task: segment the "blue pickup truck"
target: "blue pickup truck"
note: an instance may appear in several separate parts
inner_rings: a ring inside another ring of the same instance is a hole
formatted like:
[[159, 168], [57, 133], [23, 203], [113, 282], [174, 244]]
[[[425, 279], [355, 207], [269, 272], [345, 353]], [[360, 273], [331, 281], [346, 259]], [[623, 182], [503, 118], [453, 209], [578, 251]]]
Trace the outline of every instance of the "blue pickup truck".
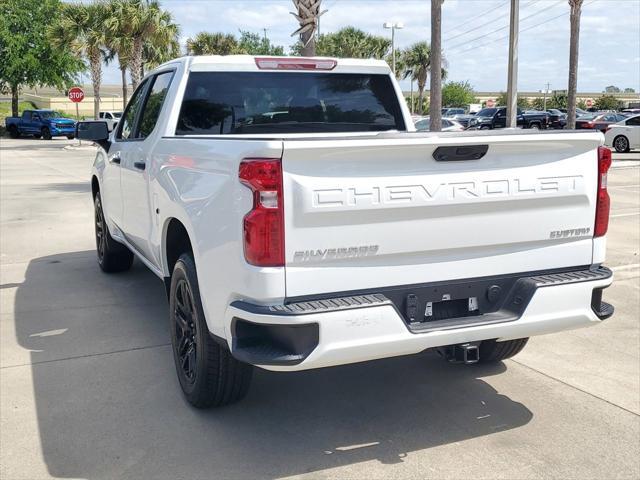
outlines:
[[22, 135], [31, 135], [36, 138], [42, 138], [49, 140], [55, 136], [65, 136], [70, 139], [74, 139], [76, 122], [74, 120], [62, 117], [60, 113], [52, 110], [25, 110], [21, 117], [7, 117], [5, 120], [7, 130], [11, 138], [18, 138]]

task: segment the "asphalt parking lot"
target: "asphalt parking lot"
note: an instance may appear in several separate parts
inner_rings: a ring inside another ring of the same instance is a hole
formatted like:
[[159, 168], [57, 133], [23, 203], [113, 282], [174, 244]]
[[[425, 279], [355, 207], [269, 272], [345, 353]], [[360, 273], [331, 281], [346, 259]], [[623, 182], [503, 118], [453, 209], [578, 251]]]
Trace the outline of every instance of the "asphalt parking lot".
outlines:
[[90, 146], [73, 150], [62, 148], [77, 142], [1, 139], [0, 144], [0, 311], [0, 479], [80, 478], [87, 479], [246, 479], [267, 478], [372, 479], [417, 478], [640, 478], [640, 153], [617, 155], [608, 180], [612, 203], [607, 264], [615, 269], [616, 280], [604, 297], [617, 308], [615, 316], [594, 328], [534, 338], [521, 354], [497, 367], [448, 365], [431, 353], [322, 370], [284, 374], [258, 370], [247, 399], [222, 410], [197, 411], [182, 398], [174, 370], [167, 328], [167, 307], [162, 283], [138, 261], [129, 273], [110, 276], [101, 273], [95, 260], [89, 176], [94, 154]]

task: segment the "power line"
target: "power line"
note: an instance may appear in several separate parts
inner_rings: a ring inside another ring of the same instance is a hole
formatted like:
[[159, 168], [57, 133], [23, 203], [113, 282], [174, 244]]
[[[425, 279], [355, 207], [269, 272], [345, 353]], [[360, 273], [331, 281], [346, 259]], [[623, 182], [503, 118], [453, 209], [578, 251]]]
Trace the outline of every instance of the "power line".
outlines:
[[[463, 42], [448, 48], [449, 51], [454, 50], [457, 48], [462, 47], [468, 46], [468, 44], [475, 41], [489, 36], [495, 33], [505, 29], [509, 28], [509, 25], [507, 24], [488, 33]], [[564, 3], [563, 0], [559, 0], [554, 4], [550, 6], [533, 13], [519, 20], [522, 22], [526, 20], [542, 13], [553, 8], [554, 7]], [[500, 38], [507, 38], [508, 36]]]
[[[550, 22], [557, 19], [570, 13], [569, 11], [560, 14], [556, 16], [550, 18], [542, 22], [532, 25], [520, 30], [520, 32], [524, 32]], [[485, 46], [496, 42], [508, 38], [508, 35], [495, 39], [480, 45], [475, 45], [468, 49], [462, 50], [455, 53], [459, 54], [465, 53]], [[599, 0], [593, 0], [588, 2], [583, 5], [583, 8], [594, 3]]]
[[[481, 28], [487, 25], [494, 23], [496, 19], [506, 15], [506, 16], [510, 15], [508, 10], [505, 14], [493, 18], [487, 22], [476, 26], [466, 31], [445, 39], [442, 41], [447, 42], [454, 39]], [[525, 8], [534, 4], [541, 0], [534, 0], [529, 3], [522, 8]], [[481, 14], [478, 16], [486, 15], [486, 11], [485, 14]]]
[[[481, 15], [486, 15], [506, 5], [509, 1], [510, 0], [505, 0], [505, 1], [497, 6], [486, 11], [485, 12], [480, 14]], [[474, 15], [473, 17], [466, 21], [460, 24], [458, 24], [456, 28], [460, 28], [473, 22], [477, 20], [478, 16], [479, 15]]]

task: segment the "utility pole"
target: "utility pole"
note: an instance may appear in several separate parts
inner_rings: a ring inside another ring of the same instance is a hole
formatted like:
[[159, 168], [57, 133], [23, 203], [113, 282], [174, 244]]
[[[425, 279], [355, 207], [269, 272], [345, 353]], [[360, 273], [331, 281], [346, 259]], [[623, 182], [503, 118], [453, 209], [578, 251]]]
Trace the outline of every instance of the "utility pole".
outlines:
[[431, 43], [430, 88], [429, 92], [430, 98], [429, 110], [430, 114], [430, 131], [434, 132], [438, 132], [442, 130], [442, 120], [441, 116], [442, 100], [442, 67], [441, 32], [441, 13], [443, 0], [431, 0]]
[[506, 128], [515, 128], [517, 125], [517, 81], [518, 59], [518, 43], [519, 21], [519, 0], [511, 0], [510, 22], [509, 43], [508, 74], [507, 99], [507, 107]]
[[391, 41], [392, 57], [392, 70], [395, 77], [396, 73], [396, 68], [395, 45], [395, 30], [404, 28], [404, 24], [399, 22], [391, 23], [393, 22], [385, 22], [382, 26], [386, 29], [391, 29], [392, 35]]
[[547, 81], [546, 87], [544, 91], [543, 104], [543, 110], [546, 111], [547, 97], [550, 87], [550, 83], [548, 82]]

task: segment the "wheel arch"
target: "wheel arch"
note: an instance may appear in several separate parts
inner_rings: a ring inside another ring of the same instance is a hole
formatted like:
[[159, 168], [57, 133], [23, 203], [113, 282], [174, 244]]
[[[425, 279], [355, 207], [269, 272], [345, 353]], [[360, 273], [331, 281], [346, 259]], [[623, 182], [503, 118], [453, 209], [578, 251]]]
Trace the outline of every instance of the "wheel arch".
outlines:
[[174, 266], [181, 254], [188, 253], [194, 254], [193, 244], [187, 228], [183, 222], [175, 217], [169, 217], [164, 223], [162, 239], [162, 256], [165, 272], [164, 278], [165, 286], [168, 295], [170, 286], [171, 276]]
[[94, 174], [91, 179], [91, 184], [92, 196], [95, 200], [95, 198], [100, 189], [99, 181], [96, 175]]

